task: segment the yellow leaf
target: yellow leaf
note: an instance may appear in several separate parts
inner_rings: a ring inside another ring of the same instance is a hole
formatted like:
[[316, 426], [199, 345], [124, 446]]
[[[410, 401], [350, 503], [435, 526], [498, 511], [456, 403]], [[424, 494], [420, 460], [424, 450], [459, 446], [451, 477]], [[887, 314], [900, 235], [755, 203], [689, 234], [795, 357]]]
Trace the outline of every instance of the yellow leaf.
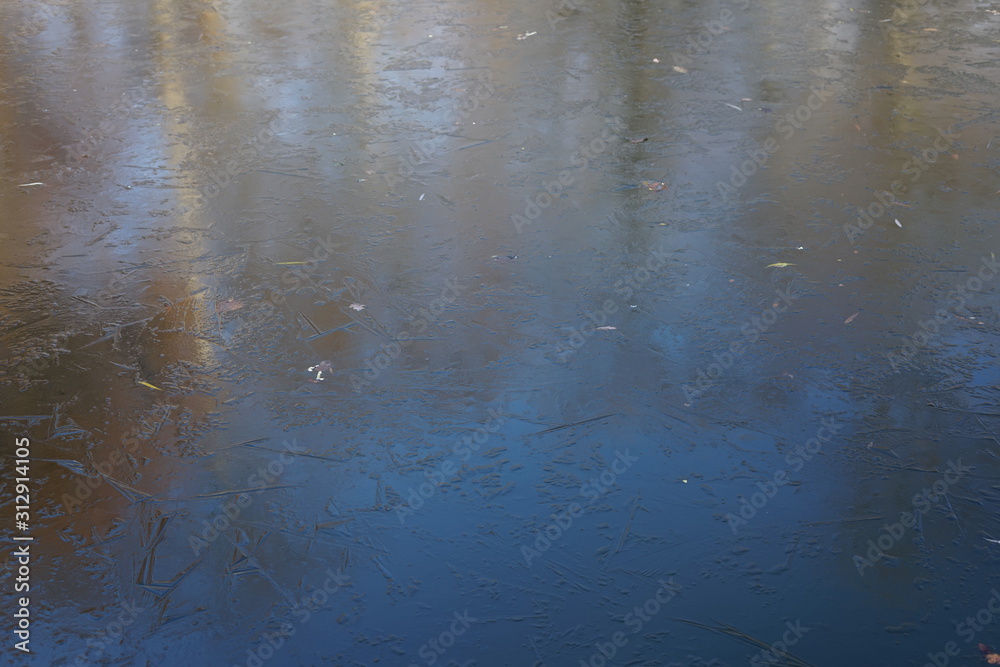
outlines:
[[139, 385], [140, 384], [158, 391], [162, 391], [163, 390], [151, 384], [144, 381], [139, 381]]
[[774, 263], [767, 266], [766, 268], [770, 268], [774, 267], [781, 268], [791, 266], [795, 266], [795, 264], [793, 263], [788, 263], [781, 262], [777, 263]]
[[276, 263], [279, 265], [297, 265], [306, 264], [309, 262], [301, 261], [292, 261], [288, 262], [282, 262]]

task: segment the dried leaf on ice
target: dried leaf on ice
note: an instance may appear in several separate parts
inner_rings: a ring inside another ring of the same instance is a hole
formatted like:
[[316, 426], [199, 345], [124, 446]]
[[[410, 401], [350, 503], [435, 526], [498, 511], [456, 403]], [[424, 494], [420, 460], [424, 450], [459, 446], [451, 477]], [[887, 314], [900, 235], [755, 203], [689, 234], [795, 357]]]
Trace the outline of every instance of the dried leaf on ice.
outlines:
[[596, 328], [596, 330], [603, 331], [608, 331], [615, 330], [618, 328], [614, 326], [601, 326]]
[[163, 391], [160, 388], [147, 382], [139, 380], [139, 384], [140, 384], [158, 391]]
[[667, 188], [667, 184], [665, 182], [647, 181], [645, 180], [640, 182], [642, 185], [651, 191], [659, 191], [663, 190]]
[[978, 648], [988, 664], [1000, 664], [1000, 654], [993, 652], [989, 646], [981, 643], [976, 647]]
[[767, 266], [766, 268], [773, 268], [771, 267], [782, 268], [796, 265], [793, 263], [777, 262], [779, 263], [773, 263]]
[[357, 311], [361, 311], [365, 309], [365, 305], [358, 303], [353, 303], [348, 307], [350, 308]]
[[845, 325], [848, 324], [854, 320], [860, 313], [861, 312], [857, 312], [847, 318], [844, 322]]
[[325, 380], [322, 376], [322, 372], [331, 372], [333, 369], [330, 361], [323, 361], [318, 364], [308, 368], [308, 372], [316, 372], [317, 374], [315, 379], [309, 380], [314, 383]]

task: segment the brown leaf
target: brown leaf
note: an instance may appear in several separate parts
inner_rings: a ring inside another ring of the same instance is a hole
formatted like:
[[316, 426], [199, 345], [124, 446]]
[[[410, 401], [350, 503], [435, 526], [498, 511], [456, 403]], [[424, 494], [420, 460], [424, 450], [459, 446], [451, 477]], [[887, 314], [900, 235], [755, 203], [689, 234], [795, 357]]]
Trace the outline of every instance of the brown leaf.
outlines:
[[991, 648], [987, 645], [980, 642], [977, 647], [988, 664], [1000, 664], [1000, 654], [993, 652]]
[[330, 361], [322, 361], [320, 363], [308, 368], [308, 372], [316, 372], [316, 378], [308, 380], [313, 383], [317, 383], [326, 379], [322, 375], [323, 372], [331, 372], [333, 369], [332, 365]]

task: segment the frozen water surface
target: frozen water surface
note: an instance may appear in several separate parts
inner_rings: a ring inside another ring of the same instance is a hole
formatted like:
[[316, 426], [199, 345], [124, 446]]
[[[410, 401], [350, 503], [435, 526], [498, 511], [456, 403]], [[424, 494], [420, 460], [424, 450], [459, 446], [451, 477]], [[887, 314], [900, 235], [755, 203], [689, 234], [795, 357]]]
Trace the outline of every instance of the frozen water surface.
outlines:
[[[664, 666], [981, 664], [1000, 643], [998, 587], [998, 372], [999, 10], [988, 1], [708, 2], [654, 0], [338, 2], [36, 2], [0, 3], [0, 431], [7, 463], [0, 486], [9, 538], [4, 571], [5, 665], [660, 665]], [[17, 445], [29, 442], [30, 520], [18, 527]], [[29, 595], [30, 655], [17, 650], [15, 609]], [[17, 593], [18, 548], [30, 543], [30, 591]]]

